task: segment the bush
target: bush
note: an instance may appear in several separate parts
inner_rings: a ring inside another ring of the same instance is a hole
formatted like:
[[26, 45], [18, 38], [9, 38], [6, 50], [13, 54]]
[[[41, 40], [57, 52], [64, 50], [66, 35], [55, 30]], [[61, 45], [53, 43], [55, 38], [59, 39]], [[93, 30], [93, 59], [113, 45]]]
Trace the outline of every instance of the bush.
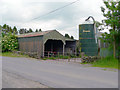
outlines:
[[14, 35], [16, 34], [9, 33], [7, 34], [3, 34], [2, 37], [3, 35], [1, 43], [2, 42], [1, 44], [2, 50], [2, 52], [4, 52], [13, 51], [18, 49], [18, 41], [16, 36]]

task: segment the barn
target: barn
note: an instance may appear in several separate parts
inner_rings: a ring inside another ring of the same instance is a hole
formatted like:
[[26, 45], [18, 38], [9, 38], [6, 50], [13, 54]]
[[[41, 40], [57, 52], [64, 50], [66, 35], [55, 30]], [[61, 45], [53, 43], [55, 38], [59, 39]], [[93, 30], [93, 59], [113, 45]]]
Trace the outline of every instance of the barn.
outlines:
[[18, 35], [19, 51], [21, 51], [27, 53], [34, 53], [38, 55], [38, 58], [50, 55], [51, 53], [54, 54], [54, 55], [59, 53], [60, 54], [64, 55], [68, 53], [70, 53], [71, 54], [76, 52], [76, 40], [64, 37], [64, 36], [57, 31], [55, 30], [51, 30], [47, 31], [37, 32], [31, 33]]

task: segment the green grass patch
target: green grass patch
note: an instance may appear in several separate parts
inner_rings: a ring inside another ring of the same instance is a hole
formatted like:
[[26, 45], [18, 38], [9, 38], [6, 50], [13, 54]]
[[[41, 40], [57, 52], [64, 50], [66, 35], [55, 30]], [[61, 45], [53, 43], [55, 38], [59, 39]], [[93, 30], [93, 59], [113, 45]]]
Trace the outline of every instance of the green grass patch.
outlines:
[[11, 52], [2, 52], [4, 53], [0, 53], [0, 56], [13, 57], [30, 57], [28, 55], [24, 55]]
[[112, 57], [104, 57], [106, 58], [101, 58], [103, 59], [98, 60], [95, 62], [93, 62], [91, 63], [93, 67], [97, 67], [110, 68], [118, 69], [118, 59], [116, 59]]

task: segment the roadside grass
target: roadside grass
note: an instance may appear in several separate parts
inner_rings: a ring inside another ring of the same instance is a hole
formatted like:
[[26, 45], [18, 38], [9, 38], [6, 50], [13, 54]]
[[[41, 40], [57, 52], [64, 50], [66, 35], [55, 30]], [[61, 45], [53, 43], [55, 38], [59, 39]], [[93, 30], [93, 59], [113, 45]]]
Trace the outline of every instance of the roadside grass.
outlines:
[[5, 52], [1, 53], [0, 51], [0, 56], [13, 57], [24, 57], [28, 58], [29, 56], [28, 55], [24, 55], [11, 52]]
[[118, 69], [118, 65], [119, 67], [118, 63], [118, 59], [116, 59], [112, 57], [106, 57], [104, 58], [103, 58], [99, 60], [98, 60], [95, 62], [93, 62], [91, 63], [93, 67], [97, 67], [110, 68]]

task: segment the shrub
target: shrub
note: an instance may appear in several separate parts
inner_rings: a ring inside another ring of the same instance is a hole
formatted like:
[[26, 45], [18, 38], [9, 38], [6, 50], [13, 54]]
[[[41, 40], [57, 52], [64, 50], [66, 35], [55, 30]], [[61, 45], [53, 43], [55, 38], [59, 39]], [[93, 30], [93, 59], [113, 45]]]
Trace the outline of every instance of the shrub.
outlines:
[[13, 51], [18, 49], [18, 41], [16, 36], [14, 35], [16, 34], [9, 33], [8, 34], [4, 34], [1, 36], [3, 36], [1, 41], [0, 42], [3, 42], [1, 43], [2, 51], [3, 52]]

